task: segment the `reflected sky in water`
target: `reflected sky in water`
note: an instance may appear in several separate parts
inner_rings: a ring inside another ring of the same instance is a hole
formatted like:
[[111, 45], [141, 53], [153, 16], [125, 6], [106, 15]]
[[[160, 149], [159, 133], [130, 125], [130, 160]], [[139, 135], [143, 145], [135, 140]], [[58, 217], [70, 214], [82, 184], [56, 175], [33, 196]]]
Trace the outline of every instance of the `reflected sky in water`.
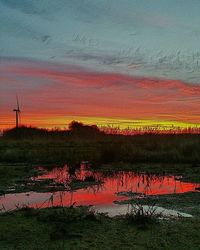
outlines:
[[[0, 207], [3, 207], [8, 210], [25, 205], [36, 207], [46, 207], [63, 205], [68, 206], [73, 204], [78, 205], [86, 205], [105, 206], [112, 205], [114, 201], [121, 201], [128, 198], [122, 193], [117, 195], [118, 192], [131, 192], [135, 193], [136, 197], [140, 196], [151, 195], [175, 194], [194, 191], [200, 184], [185, 182], [179, 176], [167, 175], [169, 176], [150, 174], [138, 173], [127, 171], [92, 171], [87, 164], [83, 164], [76, 169], [67, 165], [63, 167], [56, 167], [49, 171], [46, 170], [45, 173], [37, 177], [30, 178], [35, 181], [38, 181], [51, 179], [54, 186], [59, 185], [66, 189], [63, 191], [48, 192], [42, 193], [35, 192], [8, 194], [0, 197]], [[72, 183], [77, 183], [84, 182], [94, 184], [77, 190], [72, 190], [71, 187]], [[39, 169], [44, 170], [41, 166]]]

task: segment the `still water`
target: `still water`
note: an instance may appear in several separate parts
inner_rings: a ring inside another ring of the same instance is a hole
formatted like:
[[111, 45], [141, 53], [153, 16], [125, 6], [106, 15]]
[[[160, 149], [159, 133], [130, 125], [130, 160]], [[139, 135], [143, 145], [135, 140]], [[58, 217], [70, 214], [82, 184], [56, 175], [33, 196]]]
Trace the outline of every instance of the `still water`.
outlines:
[[[184, 193], [186, 192], [197, 191], [196, 188], [200, 188], [200, 184], [186, 182], [182, 181], [181, 176], [165, 175], [158, 175], [141, 173], [137, 173], [126, 171], [92, 171], [86, 164], [82, 164], [79, 168], [74, 169], [67, 165], [63, 167], [57, 167], [40, 175], [30, 180], [36, 182], [41, 182], [45, 180], [51, 180], [49, 185], [60, 186], [65, 190], [61, 191], [47, 192], [32, 192], [8, 194], [4, 196], [0, 196], [0, 209], [7, 210], [15, 209], [18, 207], [26, 206], [39, 207], [37, 208], [65, 205], [63, 206], [76, 205], [84, 205], [107, 206], [112, 205], [114, 201], [120, 201], [128, 199], [126, 195], [122, 192], [132, 192], [137, 196], [155, 195], [172, 194]], [[75, 190], [71, 188], [71, 183], [85, 183], [89, 184], [83, 188]], [[45, 168], [39, 167], [40, 171]]]

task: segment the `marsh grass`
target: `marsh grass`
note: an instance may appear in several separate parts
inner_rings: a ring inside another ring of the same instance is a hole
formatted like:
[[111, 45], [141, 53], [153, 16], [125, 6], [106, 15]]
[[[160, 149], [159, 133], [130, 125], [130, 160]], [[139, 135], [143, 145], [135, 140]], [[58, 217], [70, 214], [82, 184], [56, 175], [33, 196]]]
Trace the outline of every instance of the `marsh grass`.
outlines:
[[[0, 214], [0, 249], [14, 250], [15, 249], [43, 250], [44, 248], [49, 250], [72, 249], [135, 249], [142, 250], [146, 249], [159, 250], [165, 250], [174, 249], [178, 250], [187, 249], [198, 250], [200, 242], [199, 237], [200, 222], [198, 217], [173, 221], [162, 221], [159, 223], [151, 223], [144, 229], [133, 223], [129, 223], [125, 218], [110, 218], [103, 216], [96, 220], [88, 218], [88, 210], [85, 214], [85, 208], [69, 208], [64, 211], [62, 207], [56, 208], [40, 209], [35, 212], [29, 211], [27, 209], [10, 213]], [[65, 213], [72, 215], [74, 219], [69, 221], [65, 217]]]
[[18, 208], [18, 212], [22, 212], [26, 217], [32, 217], [36, 218], [39, 222], [51, 224], [52, 230], [50, 234], [50, 239], [54, 241], [57, 240], [62, 240], [70, 238], [75, 238], [79, 237], [79, 234], [72, 233], [74, 232], [70, 230], [70, 225], [74, 224], [75, 223], [79, 223], [84, 220], [89, 221], [93, 221], [97, 222], [101, 220], [102, 215], [97, 215], [94, 210], [93, 210], [88, 206], [82, 206], [76, 207], [72, 206], [66, 207], [62, 206], [58, 207], [53, 207], [46, 209], [40, 209], [38, 208], [36, 209], [26, 206], [19, 209]]
[[13, 163], [17, 162], [40, 163], [58, 163], [88, 161], [94, 163], [112, 163], [116, 162], [137, 163], [185, 163], [196, 164], [200, 163], [200, 135], [196, 134], [147, 134], [130, 136], [118, 135], [110, 135], [102, 133], [95, 128], [86, 127], [84, 128], [78, 126], [71, 131], [50, 131], [28, 128], [22, 128], [17, 131], [13, 130], [10, 132], [8, 131], [4, 136], [0, 138], [0, 161]]
[[129, 224], [130, 223], [136, 225], [143, 229], [148, 228], [149, 225], [154, 223], [158, 223], [158, 218], [160, 218], [162, 217], [162, 213], [157, 213], [156, 209], [157, 211], [156, 201], [153, 201], [152, 203], [151, 199], [146, 198], [144, 199], [139, 198], [132, 200], [132, 202], [133, 203], [129, 204], [129, 211], [126, 215], [126, 217], [125, 217]]

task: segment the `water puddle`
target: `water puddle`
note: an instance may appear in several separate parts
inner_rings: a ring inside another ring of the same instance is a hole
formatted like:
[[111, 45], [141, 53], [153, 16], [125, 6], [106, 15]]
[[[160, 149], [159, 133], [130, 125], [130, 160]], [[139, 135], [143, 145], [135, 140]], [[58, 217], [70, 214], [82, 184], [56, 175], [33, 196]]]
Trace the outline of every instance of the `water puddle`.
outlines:
[[150, 210], [154, 211], [152, 212], [153, 216], [157, 216], [161, 218], [171, 218], [182, 217], [189, 218], [194, 217], [191, 215], [186, 213], [180, 212], [176, 210], [168, 209], [161, 207], [156, 206], [150, 207], [152, 206], [143, 205], [139, 207], [136, 206], [135, 209], [135, 213], [134, 212], [132, 209], [130, 204], [126, 204], [120, 205], [115, 204], [108, 206], [104, 206], [93, 208], [99, 213], [106, 213], [109, 217], [113, 217], [121, 215], [126, 215], [127, 213], [131, 213], [133, 214], [137, 213], [138, 211], [142, 209], [144, 215], [148, 215]]
[[[44, 207], [77, 205], [94, 205], [99, 207], [112, 206], [114, 201], [121, 201], [127, 199], [127, 192], [128, 192], [136, 196], [145, 196], [169, 194], [175, 194], [196, 191], [200, 188], [200, 184], [184, 182], [179, 176], [174, 176], [170, 175], [166, 176], [141, 173], [137, 173], [125, 171], [91, 171], [87, 164], [82, 164], [79, 168], [75, 169], [68, 166], [67, 165], [61, 168], [55, 168], [35, 178], [31, 178], [30, 183], [47, 183], [48, 189], [44, 192], [39, 191], [18, 193], [7, 194], [4, 196], [0, 196], [0, 209], [5, 210], [12, 210], [26, 205], [39, 208]], [[54, 188], [54, 190], [48, 191], [49, 187]]]

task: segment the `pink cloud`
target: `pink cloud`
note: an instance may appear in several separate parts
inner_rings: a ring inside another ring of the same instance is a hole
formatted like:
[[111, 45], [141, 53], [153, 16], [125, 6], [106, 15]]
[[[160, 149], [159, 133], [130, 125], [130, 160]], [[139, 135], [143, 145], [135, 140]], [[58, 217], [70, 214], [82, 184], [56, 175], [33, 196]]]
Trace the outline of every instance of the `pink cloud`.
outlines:
[[200, 118], [198, 118], [196, 110], [200, 110], [200, 86], [188, 84], [181, 81], [169, 79], [170, 80], [147, 78], [141, 78], [115, 73], [95, 72], [70, 65], [54, 65], [42, 63], [12, 63], [0, 65], [0, 90], [1, 88], [0, 98], [3, 100], [1, 114], [6, 113], [11, 111], [11, 106], [15, 105], [15, 101], [14, 96], [16, 92], [20, 95], [20, 99], [23, 104], [23, 109], [24, 113], [31, 114], [35, 117], [38, 115], [48, 116], [49, 114], [62, 116], [71, 115], [116, 117], [136, 119], [162, 119], [167, 116], [174, 117], [178, 120], [182, 119], [186, 121], [188, 116], [192, 122], [191, 112], [193, 112], [194, 118], [194, 122], [200, 122]]

